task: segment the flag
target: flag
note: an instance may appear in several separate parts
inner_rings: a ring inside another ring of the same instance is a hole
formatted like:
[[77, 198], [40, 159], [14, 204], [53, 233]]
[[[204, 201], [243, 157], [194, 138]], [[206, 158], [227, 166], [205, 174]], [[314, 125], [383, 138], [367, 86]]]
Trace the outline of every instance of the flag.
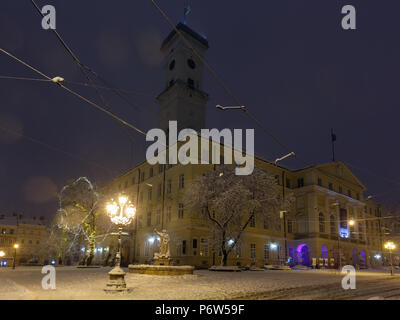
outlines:
[[335, 142], [337, 139], [336, 135], [333, 131], [333, 129], [331, 133], [332, 142]]
[[191, 7], [192, 6], [189, 5], [185, 6], [184, 11], [185, 16], [189, 15], [191, 12]]

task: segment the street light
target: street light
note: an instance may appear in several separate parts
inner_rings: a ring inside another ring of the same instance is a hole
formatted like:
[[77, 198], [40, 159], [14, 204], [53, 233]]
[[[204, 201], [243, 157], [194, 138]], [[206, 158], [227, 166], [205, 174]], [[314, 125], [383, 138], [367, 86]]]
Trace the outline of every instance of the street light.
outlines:
[[0, 251], [0, 258], [4, 257], [5, 256], [5, 252], [4, 251]]
[[245, 111], [246, 111], [246, 107], [244, 106], [226, 106], [216, 105], [216, 108], [223, 110], [230, 110], [239, 109]]
[[[281, 218], [283, 218], [284, 230], [285, 250], [285, 263], [286, 263], [288, 259], [287, 254], [287, 234], [286, 219], [286, 215], [287, 211], [281, 211]], [[282, 170], [282, 195], [283, 203], [285, 200], [285, 170]], [[277, 158], [275, 161], [275, 165], [277, 166], [279, 162], [283, 160], [292, 156], [295, 156], [295, 153], [293, 152], [290, 153], [280, 158]]]
[[14, 254], [13, 265], [13, 269], [15, 269], [16, 263], [16, 257], [17, 249], [19, 248], [19, 244], [15, 243], [13, 247], [14, 247]]
[[349, 224], [350, 226], [354, 226], [355, 224], [355, 222], [352, 218], [350, 221], [349, 219]]
[[392, 249], [393, 251], [396, 247], [394, 243], [390, 241], [389, 241], [384, 244], [385, 249], [388, 249], [389, 251], [390, 256], [391, 270], [391, 274], [393, 277], [394, 273], [393, 267], [392, 254]]
[[129, 200], [126, 195], [120, 195], [117, 202], [112, 199], [110, 203], [106, 205], [106, 210], [108, 215], [113, 223], [117, 225], [119, 229], [118, 236], [118, 250], [116, 256], [116, 262], [115, 266], [109, 273], [109, 277], [110, 277], [105, 290], [107, 292], [127, 292], [126, 284], [124, 278], [126, 273], [120, 268], [121, 260], [121, 245], [122, 227], [130, 224], [136, 213], [136, 209]]

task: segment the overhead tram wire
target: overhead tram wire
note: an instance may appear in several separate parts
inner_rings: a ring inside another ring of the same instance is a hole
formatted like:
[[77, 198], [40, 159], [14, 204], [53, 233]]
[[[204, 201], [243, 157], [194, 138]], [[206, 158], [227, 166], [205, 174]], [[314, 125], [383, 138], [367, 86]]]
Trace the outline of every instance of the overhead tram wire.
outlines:
[[[117, 94], [122, 99], [127, 103], [133, 107], [138, 111], [140, 111], [140, 107], [134, 104], [121, 94], [121, 93], [115, 86], [111, 85], [103, 78], [97, 73], [87, 66], [81, 62], [71, 49], [63, 39], [59, 33], [55, 29], [51, 29], [52, 31], [65, 49], [73, 59], [78, 66], [80, 70], [85, 77], [95, 90], [100, 97], [103, 103], [107, 105], [104, 100], [104, 98], [98, 90], [96, 86], [87, 74], [85, 70], [91, 73], [103, 82], [107, 86]], [[31, 0], [31, 2], [34, 6], [41, 17], [44, 18], [45, 16], [37, 5], [34, 0]]]
[[[55, 29], [51, 29], [61, 43], [62, 45], [72, 58], [74, 60], [81, 72], [87, 80], [88, 82], [91, 86], [96, 92], [100, 99], [106, 107], [110, 110], [112, 110], [112, 109], [103, 96], [92, 80], [86, 72], [86, 69], [89, 69], [88, 71], [91, 71], [88, 67], [85, 68], [84, 66], [78, 58], [66, 43], [60, 35]], [[126, 129], [125, 127], [122, 127], [124, 132], [131, 141], [135, 145], [140, 148], [140, 146], [138, 146], [136, 141], [132, 136]], [[34, 0], [31, 0], [31, 2], [34, 6], [42, 18], [46, 17], [45, 16], [37, 5]], [[131, 158], [133, 154], [131, 151]], [[137, 108], [136, 105], [135, 108]]]
[[117, 121], [130, 128], [145, 136], [146, 136], [146, 133], [135, 126], [122, 119], [116, 115], [112, 112], [104, 108], [84, 97], [78, 93], [72, 90], [65, 86], [60, 82], [54, 80], [45, 74], [33, 67], [27, 63], [21, 60], [5, 50], [0, 47], [0, 51], [33, 71], [37, 73], [46, 79], [54, 83], [59, 86], [63, 89], [94, 107], [99, 110], [105, 113]]
[[[0, 79], [18, 80], [29, 81], [50, 82], [49, 80], [45, 79], [36, 78], [28, 77], [22, 77], [12, 76], [0, 75]], [[150, 97], [151, 95], [144, 93], [136, 91], [117, 88], [112, 88], [103, 86], [99, 86], [97, 85], [98, 88], [106, 90], [117, 90], [123, 93], [128, 94], [140, 95]], [[86, 83], [67, 80], [64, 79], [63, 83], [68, 83], [81, 86], [88, 87], [91, 85], [87, 83]]]

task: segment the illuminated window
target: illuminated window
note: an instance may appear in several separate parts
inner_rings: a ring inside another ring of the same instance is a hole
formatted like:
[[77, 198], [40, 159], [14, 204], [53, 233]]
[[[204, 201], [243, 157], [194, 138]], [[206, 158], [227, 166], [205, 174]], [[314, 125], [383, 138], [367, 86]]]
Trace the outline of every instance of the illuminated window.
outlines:
[[179, 219], [183, 219], [184, 215], [184, 207], [183, 203], [179, 203], [178, 212], [178, 217]]
[[179, 188], [182, 188], [180, 189], [184, 188], [184, 174], [181, 174], [179, 177]]
[[255, 259], [256, 257], [256, 244], [252, 243], [251, 245], [250, 243], [250, 257], [251, 259]]

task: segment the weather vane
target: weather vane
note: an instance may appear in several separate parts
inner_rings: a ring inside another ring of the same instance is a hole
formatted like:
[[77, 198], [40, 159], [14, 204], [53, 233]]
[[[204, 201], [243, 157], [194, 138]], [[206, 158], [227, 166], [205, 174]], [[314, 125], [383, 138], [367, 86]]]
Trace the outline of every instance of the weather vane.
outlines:
[[189, 5], [189, 1], [187, 0], [185, 0], [184, 5], [184, 23], [186, 26], [187, 22], [186, 20], [187, 16], [191, 13], [191, 6]]

